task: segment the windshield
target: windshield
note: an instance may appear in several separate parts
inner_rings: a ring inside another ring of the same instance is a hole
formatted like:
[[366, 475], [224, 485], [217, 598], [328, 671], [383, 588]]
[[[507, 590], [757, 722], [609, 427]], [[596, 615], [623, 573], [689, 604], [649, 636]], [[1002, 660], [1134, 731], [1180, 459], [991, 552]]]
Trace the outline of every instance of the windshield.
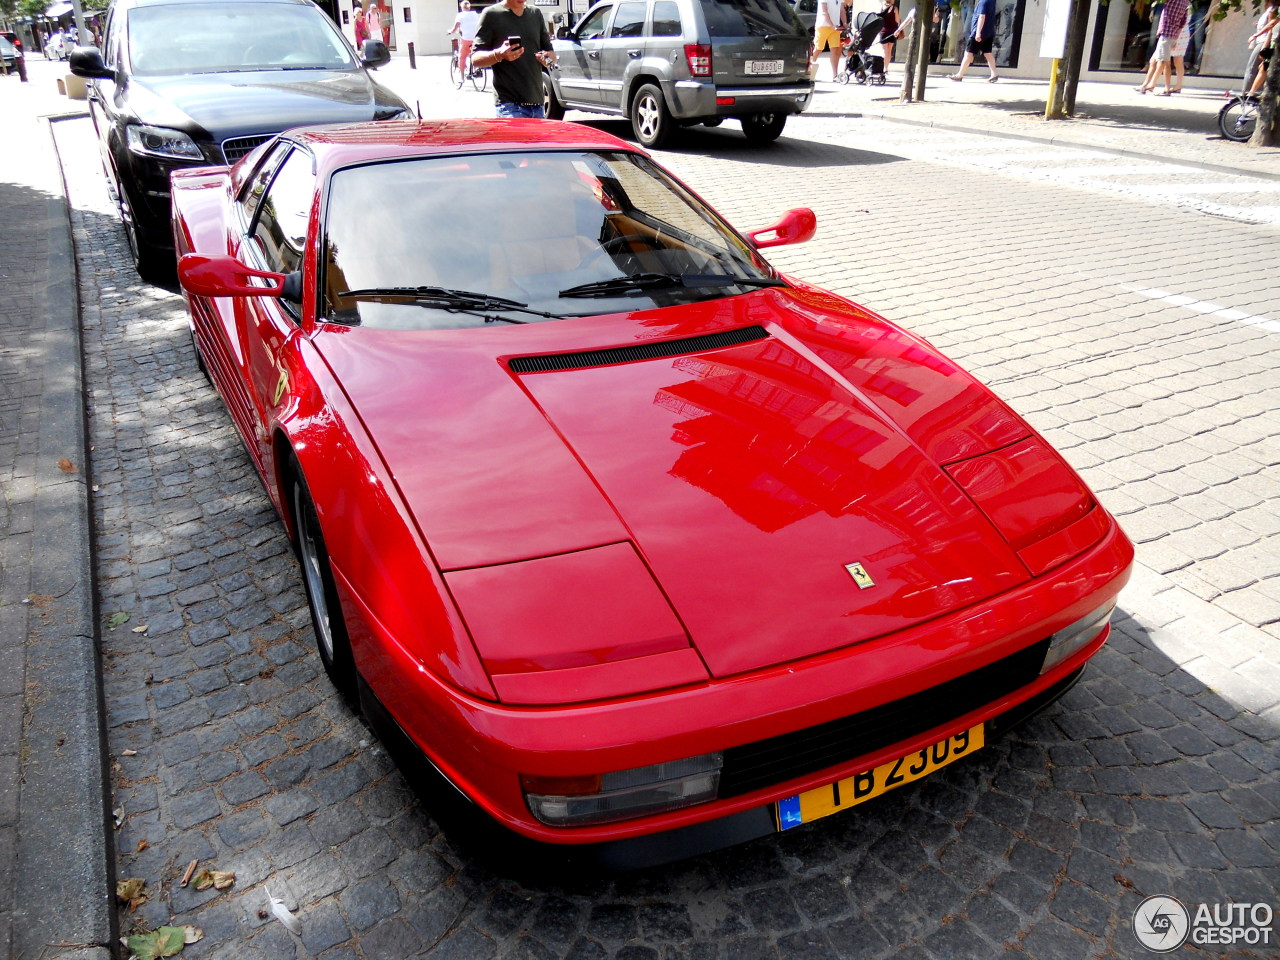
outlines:
[[356, 65], [343, 38], [317, 7], [290, 4], [237, 2], [194, 5], [184, 4], [137, 7], [128, 12], [129, 55], [132, 72], [138, 75], [154, 75], [289, 69], [350, 69]]
[[[629, 153], [534, 152], [412, 159], [343, 169], [333, 175], [325, 216], [323, 317], [335, 322], [394, 329], [437, 329], [479, 326], [497, 319], [513, 323], [668, 306], [743, 293], [777, 277], [757, 253], [696, 199], [645, 158]], [[452, 306], [437, 291], [429, 296], [380, 296], [374, 292], [408, 288], [444, 289], [453, 296]], [[498, 304], [477, 305], [462, 293], [506, 300], [524, 309], [505, 310]]]

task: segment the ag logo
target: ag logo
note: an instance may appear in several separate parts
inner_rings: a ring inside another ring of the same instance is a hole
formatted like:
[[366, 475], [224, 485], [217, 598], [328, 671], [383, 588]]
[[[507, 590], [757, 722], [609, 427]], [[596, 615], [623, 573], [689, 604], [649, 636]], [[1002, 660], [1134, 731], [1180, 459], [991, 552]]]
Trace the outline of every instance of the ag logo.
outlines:
[[1191, 919], [1185, 907], [1177, 899], [1167, 896], [1152, 896], [1144, 900], [1135, 911], [1133, 918], [1133, 930], [1140, 944], [1152, 952], [1167, 953], [1181, 947], [1187, 938]]

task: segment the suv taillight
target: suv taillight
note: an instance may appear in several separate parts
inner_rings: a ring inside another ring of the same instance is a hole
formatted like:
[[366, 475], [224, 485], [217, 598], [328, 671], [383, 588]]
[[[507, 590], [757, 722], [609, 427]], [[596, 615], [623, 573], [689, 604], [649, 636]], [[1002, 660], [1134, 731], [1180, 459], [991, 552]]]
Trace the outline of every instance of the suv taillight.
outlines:
[[712, 77], [712, 47], [708, 44], [686, 44], [684, 48], [690, 74], [695, 77]]

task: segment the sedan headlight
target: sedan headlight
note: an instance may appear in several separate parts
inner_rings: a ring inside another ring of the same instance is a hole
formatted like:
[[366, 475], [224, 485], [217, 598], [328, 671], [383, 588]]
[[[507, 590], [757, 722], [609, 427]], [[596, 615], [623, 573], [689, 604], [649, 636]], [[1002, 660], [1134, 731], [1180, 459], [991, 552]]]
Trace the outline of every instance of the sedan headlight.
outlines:
[[530, 811], [540, 822], [554, 826], [576, 826], [605, 823], [680, 809], [716, 798], [723, 755], [717, 752], [668, 762], [597, 775], [573, 777], [522, 777], [522, 785]]
[[190, 136], [180, 131], [166, 128], [143, 125], [135, 125], [127, 127], [127, 141], [128, 149], [135, 154], [170, 159], [203, 161], [205, 157], [200, 149]]

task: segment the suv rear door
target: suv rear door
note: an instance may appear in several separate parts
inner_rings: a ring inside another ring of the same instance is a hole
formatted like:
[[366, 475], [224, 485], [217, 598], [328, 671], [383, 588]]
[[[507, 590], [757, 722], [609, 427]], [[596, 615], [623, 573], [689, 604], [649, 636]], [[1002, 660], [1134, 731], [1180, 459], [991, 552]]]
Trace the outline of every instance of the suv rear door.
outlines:
[[700, 0], [700, 8], [713, 49], [713, 68], [717, 87], [807, 83], [809, 37], [789, 3], [783, 0]]

